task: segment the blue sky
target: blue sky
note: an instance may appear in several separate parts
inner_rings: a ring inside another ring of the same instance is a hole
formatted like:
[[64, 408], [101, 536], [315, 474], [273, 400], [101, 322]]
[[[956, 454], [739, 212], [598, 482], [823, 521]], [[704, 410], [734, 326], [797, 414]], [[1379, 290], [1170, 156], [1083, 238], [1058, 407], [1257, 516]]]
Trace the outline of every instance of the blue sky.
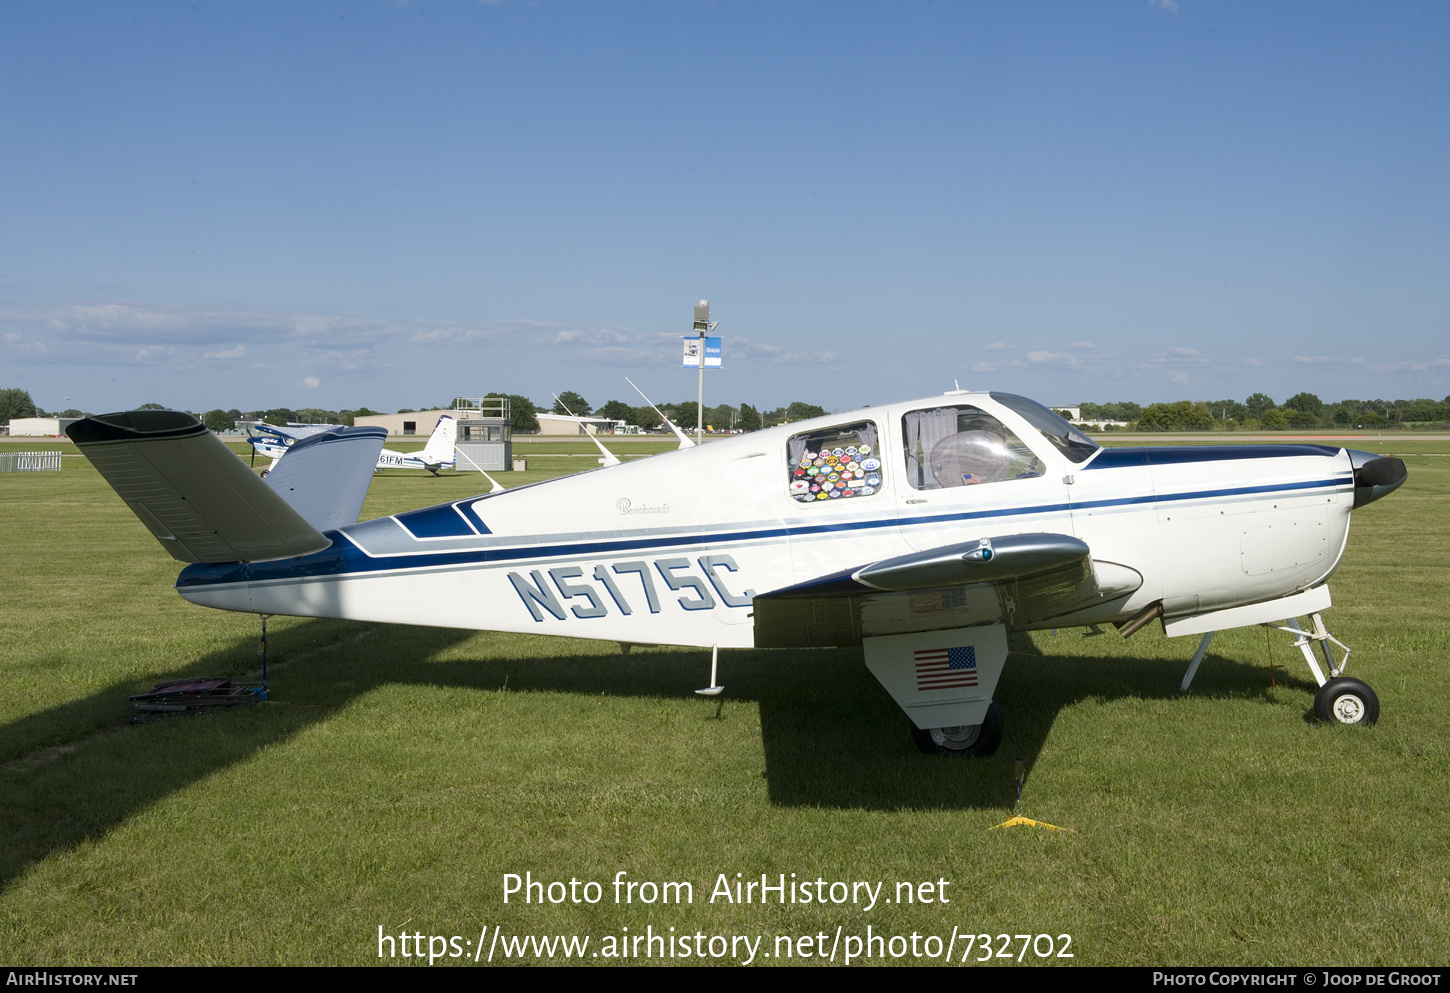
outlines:
[[694, 374], [678, 367], [694, 301], [708, 296], [724, 342], [726, 369], [707, 378], [707, 402], [812, 403], [839, 410], [966, 387], [1013, 390], [1049, 402], [1245, 397], [1444, 397], [1450, 387], [1450, 4], [1207, 3], [1200, 0], [1046, 3], [473, 2], [17, 3], [0, 6], [0, 384], [27, 388], [40, 406], [114, 410], [152, 401], [183, 408], [414, 407], [490, 391], [630, 400], [629, 375], [658, 401], [694, 397]]

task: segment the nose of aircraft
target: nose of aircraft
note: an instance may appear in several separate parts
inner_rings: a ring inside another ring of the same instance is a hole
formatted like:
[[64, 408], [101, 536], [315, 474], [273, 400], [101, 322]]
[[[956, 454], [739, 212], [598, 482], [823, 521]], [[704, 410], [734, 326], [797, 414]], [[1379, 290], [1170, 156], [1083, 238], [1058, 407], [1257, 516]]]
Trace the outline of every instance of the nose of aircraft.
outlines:
[[1401, 458], [1379, 456], [1373, 453], [1355, 450], [1348, 450], [1354, 470], [1355, 497], [1353, 505], [1356, 509], [1387, 495], [1402, 485], [1407, 477], [1407, 468]]

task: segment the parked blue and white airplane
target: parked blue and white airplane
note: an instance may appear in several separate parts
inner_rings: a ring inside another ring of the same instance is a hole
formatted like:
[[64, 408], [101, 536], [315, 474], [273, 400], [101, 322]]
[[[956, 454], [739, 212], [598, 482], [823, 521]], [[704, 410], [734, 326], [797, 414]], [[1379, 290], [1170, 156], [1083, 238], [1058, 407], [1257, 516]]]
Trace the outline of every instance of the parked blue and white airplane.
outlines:
[[[442, 415], [439, 420], [424, 449], [417, 453], [405, 453], [382, 448], [378, 456], [375, 469], [394, 468], [409, 468], [424, 469], [437, 476], [440, 469], [456, 467], [456, 420], [448, 415]], [[332, 429], [338, 426], [279, 427], [261, 424], [255, 425], [247, 440], [256, 452], [272, 459], [272, 464], [262, 472], [264, 476], [275, 470], [280, 460], [300, 440]]]
[[1105, 449], [1034, 401], [1006, 393], [953, 393], [819, 418], [524, 487], [355, 524], [371, 469], [367, 441], [346, 428], [291, 451], [282, 468], [307, 451], [282, 487], [258, 479], [194, 419], [178, 412], [135, 411], [90, 418], [71, 425], [70, 435], [175, 558], [186, 563], [176, 587], [191, 602], [227, 610], [526, 632], [716, 649], [862, 645], [867, 665], [909, 717], [923, 750], [988, 755], [1001, 739], [1003, 717], [994, 696], [1011, 632], [1114, 623], [1125, 637], [1156, 619], [1169, 635], [1202, 635], [1185, 689], [1216, 630], [1263, 623], [1292, 632], [1320, 686], [1314, 706], [1323, 720], [1372, 724], [1379, 704], [1368, 685], [1341, 675], [1349, 652], [1327, 632], [1320, 614], [1332, 604], [1327, 583], [1343, 555], [1352, 511], [1396, 489], [1407, 476], [1401, 460], [1319, 445]]

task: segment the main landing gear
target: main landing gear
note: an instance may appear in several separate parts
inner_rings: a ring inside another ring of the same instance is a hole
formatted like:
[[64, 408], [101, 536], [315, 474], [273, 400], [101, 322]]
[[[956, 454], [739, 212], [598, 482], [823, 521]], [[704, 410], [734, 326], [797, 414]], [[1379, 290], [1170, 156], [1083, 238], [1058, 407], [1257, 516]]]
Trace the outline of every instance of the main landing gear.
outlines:
[[992, 699], [982, 724], [926, 729], [912, 728], [913, 739], [918, 748], [926, 754], [939, 754], [960, 756], [985, 757], [995, 753], [1002, 740], [1005, 724], [1003, 712], [997, 701]]

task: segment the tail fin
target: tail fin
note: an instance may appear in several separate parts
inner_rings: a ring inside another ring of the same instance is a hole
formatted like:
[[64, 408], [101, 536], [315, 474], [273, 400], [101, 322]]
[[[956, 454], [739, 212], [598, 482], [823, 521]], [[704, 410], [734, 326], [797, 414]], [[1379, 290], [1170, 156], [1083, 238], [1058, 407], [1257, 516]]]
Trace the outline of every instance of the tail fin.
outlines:
[[419, 456], [425, 463], [432, 465], [455, 465], [455, 446], [457, 427], [456, 419], [448, 415], [442, 415], [439, 420], [427, 444]]
[[76, 421], [66, 433], [174, 559], [188, 563], [220, 563], [258, 561], [309, 554], [327, 548], [332, 543], [193, 416], [177, 411], [144, 410], [106, 414]]
[[377, 427], [338, 427], [297, 441], [268, 474], [266, 483], [311, 525], [321, 532], [356, 523], [387, 434], [386, 428]]

